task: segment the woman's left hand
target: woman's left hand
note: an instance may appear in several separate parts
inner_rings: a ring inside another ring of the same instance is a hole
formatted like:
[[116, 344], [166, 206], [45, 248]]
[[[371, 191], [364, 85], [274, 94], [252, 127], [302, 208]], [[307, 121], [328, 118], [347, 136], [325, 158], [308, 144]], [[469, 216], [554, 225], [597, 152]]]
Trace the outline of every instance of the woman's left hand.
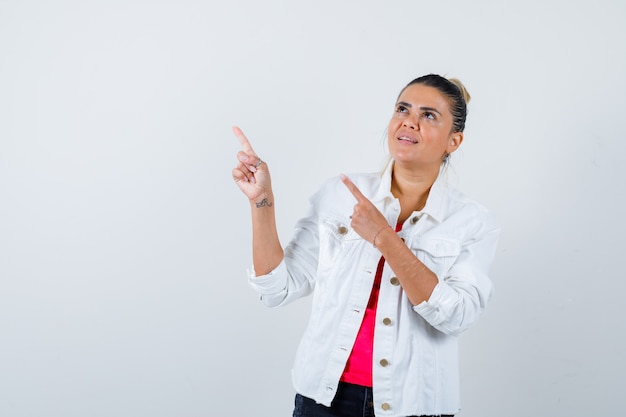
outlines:
[[354, 207], [351, 223], [352, 228], [364, 239], [375, 245], [375, 239], [380, 232], [387, 227], [390, 227], [387, 220], [377, 208], [365, 197], [351, 180], [346, 175], [341, 175], [341, 180], [356, 199], [357, 203]]

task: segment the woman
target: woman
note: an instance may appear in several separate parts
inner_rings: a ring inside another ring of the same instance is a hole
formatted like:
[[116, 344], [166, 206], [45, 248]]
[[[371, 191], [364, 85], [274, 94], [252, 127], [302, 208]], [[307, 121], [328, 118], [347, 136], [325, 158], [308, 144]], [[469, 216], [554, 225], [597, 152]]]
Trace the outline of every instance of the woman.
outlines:
[[447, 187], [441, 173], [451, 155], [462, 143], [469, 96], [460, 82], [431, 74], [413, 80], [401, 91], [388, 127], [388, 146], [391, 160], [382, 174], [364, 174], [331, 179], [312, 197], [310, 212], [297, 223], [293, 239], [283, 252], [276, 230], [273, 195], [268, 167], [256, 154], [240, 129], [233, 128], [242, 146], [233, 177], [251, 203], [253, 231], [253, 273], [249, 280], [267, 306], [281, 306], [314, 291], [311, 318], [298, 350], [293, 371], [293, 380], [296, 393], [294, 417], [359, 416], [402, 416], [453, 415], [459, 411], [457, 335], [476, 322], [490, 297], [492, 286], [488, 274], [499, 234], [499, 227], [493, 216], [477, 203]]

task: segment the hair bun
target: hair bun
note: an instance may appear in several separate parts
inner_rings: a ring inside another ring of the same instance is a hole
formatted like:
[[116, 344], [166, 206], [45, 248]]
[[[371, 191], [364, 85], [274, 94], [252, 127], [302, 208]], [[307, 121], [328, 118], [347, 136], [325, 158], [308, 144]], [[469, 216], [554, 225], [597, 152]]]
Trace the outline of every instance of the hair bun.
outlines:
[[470, 102], [471, 96], [461, 81], [456, 78], [449, 78], [448, 80], [456, 86], [460, 91], [467, 105]]

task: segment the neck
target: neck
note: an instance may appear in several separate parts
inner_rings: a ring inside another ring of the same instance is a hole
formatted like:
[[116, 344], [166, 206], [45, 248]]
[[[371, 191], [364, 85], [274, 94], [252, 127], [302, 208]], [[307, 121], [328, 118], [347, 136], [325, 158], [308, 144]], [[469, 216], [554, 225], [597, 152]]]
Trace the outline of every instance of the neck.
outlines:
[[425, 204], [431, 187], [439, 173], [439, 167], [427, 169], [420, 169], [395, 162], [393, 167], [391, 193], [401, 201], [401, 205], [405, 206], [409, 205], [411, 210], [421, 210]]

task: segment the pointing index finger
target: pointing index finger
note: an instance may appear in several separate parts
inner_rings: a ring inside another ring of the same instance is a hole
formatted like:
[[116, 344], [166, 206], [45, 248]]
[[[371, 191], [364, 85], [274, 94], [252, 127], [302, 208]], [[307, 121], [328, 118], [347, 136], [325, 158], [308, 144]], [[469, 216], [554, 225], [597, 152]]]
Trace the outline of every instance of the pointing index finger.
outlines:
[[243, 150], [247, 153], [251, 153], [255, 155], [256, 155], [249, 141], [242, 131], [238, 126], [233, 126], [232, 131], [233, 129], [233, 132], [237, 137]]
[[358, 202], [365, 201], [369, 201], [360, 191], [356, 185], [355, 185], [346, 175], [342, 174], [340, 176], [341, 180]]

